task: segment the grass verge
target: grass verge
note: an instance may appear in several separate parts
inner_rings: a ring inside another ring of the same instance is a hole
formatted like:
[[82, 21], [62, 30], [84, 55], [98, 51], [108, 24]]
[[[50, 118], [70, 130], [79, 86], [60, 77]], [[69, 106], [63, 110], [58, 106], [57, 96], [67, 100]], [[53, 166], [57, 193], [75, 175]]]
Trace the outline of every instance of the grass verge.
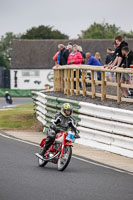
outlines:
[[41, 125], [36, 118], [34, 114], [34, 109], [33, 104], [27, 104], [25, 105], [18, 106], [14, 108], [11, 108], [14, 110], [8, 110], [0, 111], [0, 129], [7, 130], [13, 130], [11, 129], [18, 130], [27, 130], [27, 129], [32, 131], [34, 128], [34, 131], [40, 131], [37, 129], [42, 128]]

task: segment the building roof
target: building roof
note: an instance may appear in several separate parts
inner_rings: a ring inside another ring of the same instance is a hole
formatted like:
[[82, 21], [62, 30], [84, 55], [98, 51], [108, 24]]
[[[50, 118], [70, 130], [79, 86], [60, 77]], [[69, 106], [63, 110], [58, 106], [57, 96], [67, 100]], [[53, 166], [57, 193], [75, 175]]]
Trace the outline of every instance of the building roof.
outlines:
[[52, 43], [48, 43], [44, 40], [14, 40], [13, 43], [12, 47], [11, 62], [11, 69], [51, 69], [54, 64], [53, 60], [52, 59], [52, 55], [50, 55], [51, 50], [52, 46]]
[[[54, 65], [53, 57], [57, 51], [57, 48], [58, 44], [62, 44], [67, 45], [70, 40], [23, 40], [19, 39], [13, 41], [12, 50], [11, 69], [51, 69]], [[85, 53], [89, 51], [94, 55], [96, 51], [99, 51], [101, 55], [104, 64], [104, 62], [106, 54], [106, 49], [109, 47], [113, 47], [112, 42], [114, 41], [112, 40], [101, 40], [87, 39], [85, 40], [71, 40], [72, 43], [75, 44], [82, 46], [83, 50]], [[133, 40], [128, 40], [128, 43], [130, 43], [129, 47], [133, 49]]]

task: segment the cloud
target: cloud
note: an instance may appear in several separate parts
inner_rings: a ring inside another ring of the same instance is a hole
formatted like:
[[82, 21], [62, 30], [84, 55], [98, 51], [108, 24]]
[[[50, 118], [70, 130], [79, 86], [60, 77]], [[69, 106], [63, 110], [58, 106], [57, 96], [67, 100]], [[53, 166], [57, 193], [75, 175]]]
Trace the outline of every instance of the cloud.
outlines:
[[133, 14], [132, 10], [133, 2], [132, 0], [126, 0], [126, 5], [120, 0], [113, 0], [109, 1], [105, 0], [98, 1], [90, 0], [55, 0], [57, 1], [51, 0], [0, 0], [0, 27], [1, 27], [0, 31], [0, 35], [5, 33], [11, 31], [15, 33], [22, 33], [34, 26], [44, 25], [48, 25], [55, 26], [55, 28], [71, 36], [71, 37], [75, 37], [79, 34], [81, 30], [88, 28], [94, 21], [100, 23], [104, 20], [112, 24], [114, 23], [119, 26], [126, 30], [132, 30], [132, 22], [129, 18], [129, 12], [130, 14], [130, 19], [133, 18]]

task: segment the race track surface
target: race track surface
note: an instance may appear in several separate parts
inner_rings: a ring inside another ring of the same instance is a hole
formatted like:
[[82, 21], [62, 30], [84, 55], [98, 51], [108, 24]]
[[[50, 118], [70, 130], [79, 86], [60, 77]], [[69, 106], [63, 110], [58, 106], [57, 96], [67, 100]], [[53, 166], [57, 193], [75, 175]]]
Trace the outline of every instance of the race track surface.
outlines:
[[[33, 103], [33, 102], [32, 98], [21, 98], [23, 97], [17, 98], [13, 97], [12, 100], [13, 98], [13, 104], [12, 105], [18, 105], [29, 104]], [[5, 98], [0, 98], [0, 107], [6, 106], [10, 106], [11, 104], [7, 104], [5, 100]]]
[[34, 153], [39, 151], [39, 147], [37, 145], [33, 145], [10, 139], [11, 138], [6, 138], [0, 135], [0, 200], [43, 200], [41, 199], [50, 200], [115, 200], [133, 200], [133, 176], [129, 174], [125, 173], [118, 172], [112, 169], [110, 169], [99, 166], [73, 158], [72, 159], [70, 164], [67, 169], [63, 172], [57, 171], [57, 166], [51, 163], [47, 164], [46, 167], [42, 168], [38, 167], [37, 159], [34, 155]]

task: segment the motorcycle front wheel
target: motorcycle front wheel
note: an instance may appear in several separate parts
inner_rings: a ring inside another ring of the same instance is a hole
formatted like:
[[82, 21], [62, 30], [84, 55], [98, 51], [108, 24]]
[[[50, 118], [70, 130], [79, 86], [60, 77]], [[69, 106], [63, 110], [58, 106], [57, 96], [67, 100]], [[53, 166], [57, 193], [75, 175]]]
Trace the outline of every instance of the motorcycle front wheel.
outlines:
[[44, 167], [48, 162], [49, 161], [45, 161], [39, 158], [38, 159], [38, 166], [40, 167]]
[[65, 146], [64, 149], [63, 157], [58, 159], [58, 164], [57, 162], [58, 168], [58, 170], [61, 171], [65, 170], [69, 163], [71, 159], [72, 153], [72, 147], [70, 146]]

